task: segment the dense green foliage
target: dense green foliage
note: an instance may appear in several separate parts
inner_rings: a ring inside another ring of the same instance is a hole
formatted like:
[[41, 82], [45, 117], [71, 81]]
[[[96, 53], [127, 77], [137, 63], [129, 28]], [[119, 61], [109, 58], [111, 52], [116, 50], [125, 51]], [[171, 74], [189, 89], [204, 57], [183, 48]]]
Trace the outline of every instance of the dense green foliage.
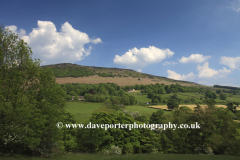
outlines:
[[177, 100], [175, 99], [169, 99], [167, 103], [168, 110], [169, 108], [171, 110], [179, 107], [179, 104]]
[[63, 67], [53, 66], [54, 67], [50, 67], [50, 68], [52, 71], [54, 75], [55, 76], [59, 78], [68, 77], [81, 77], [85, 76], [87, 77], [92, 75], [96, 75], [95, 74], [94, 72], [90, 70], [85, 67], [71, 66], [67, 66]]
[[0, 152], [6, 153], [33, 154], [47, 155], [51, 154], [51, 150], [56, 142], [61, 139], [62, 134], [58, 129], [54, 127], [59, 120], [63, 118], [65, 113], [63, 108], [65, 103], [64, 92], [56, 82], [50, 69], [41, 69], [39, 61], [33, 61], [31, 57], [31, 50], [24, 41], [20, 39], [14, 34], [0, 27], [0, 118]]
[[[104, 83], [96, 84], [80, 84], [76, 83], [74, 84], [62, 84], [61, 86], [63, 90], [64, 90], [66, 94], [66, 98], [69, 100], [71, 100], [71, 96], [84, 96], [84, 101], [87, 102], [97, 102], [97, 103], [101, 102], [101, 103], [109, 99], [112, 101], [117, 99], [118, 100], [118, 104], [128, 105], [132, 105], [137, 103], [135, 97], [128, 94], [119, 86], [113, 83], [108, 84]], [[92, 92], [92, 93], [89, 92], [93, 91]]]
[[[237, 141], [240, 135], [239, 130], [240, 124], [233, 121], [232, 114], [228, 109], [221, 108], [217, 108], [209, 102], [208, 108], [204, 110], [199, 106], [193, 111], [187, 107], [181, 107], [175, 110], [172, 119], [170, 123], [179, 125], [182, 124], [194, 124], [200, 127], [196, 129], [175, 129], [177, 130], [169, 129], [164, 130], [162, 129], [157, 129], [154, 131], [147, 129], [118, 129], [120, 128], [106, 130], [102, 129], [79, 129], [77, 135], [77, 139], [78, 149], [83, 152], [97, 152], [108, 153], [112, 146], [118, 146], [122, 153], [148, 153], [152, 152], [175, 153], [179, 153], [190, 154], [194, 153], [211, 154], [223, 154], [240, 155], [239, 146], [240, 148], [240, 141]], [[96, 124], [133, 124], [137, 120], [128, 114], [118, 113], [97, 112], [93, 114], [89, 121], [85, 125], [89, 124], [89, 122]], [[166, 117], [161, 109], [151, 115], [150, 120], [150, 124], [168, 124]], [[141, 121], [136, 123], [141, 124]]]
[[216, 99], [217, 97], [217, 95], [213, 92], [209, 90], [207, 90], [205, 94], [205, 98], [209, 98]]

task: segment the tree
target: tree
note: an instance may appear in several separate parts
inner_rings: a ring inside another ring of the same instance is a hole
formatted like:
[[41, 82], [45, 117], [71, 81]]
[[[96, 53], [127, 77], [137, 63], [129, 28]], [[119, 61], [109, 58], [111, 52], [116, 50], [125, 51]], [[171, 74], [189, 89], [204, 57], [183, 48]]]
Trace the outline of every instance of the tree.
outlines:
[[154, 95], [152, 92], [149, 92], [147, 95], [148, 98], [152, 99]]
[[65, 93], [56, 82], [52, 72], [49, 68], [40, 68], [40, 60], [33, 60], [31, 56], [32, 52], [30, 48], [24, 41], [7, 29], [3, 30], [3, 26], [0, 26], [0, 118], [0, 144], [1, 152], [8, 153], [13, 152], [18, 154], [23, 153], [32, 153], [34, 152], [45, 156], [51, 154], [51, 150], [55, 142], [61, 139], [61, 131], [56, 127], [56, 123], [61, 121], [64, 115], [64, 111]]
[[71, 91], [70, 90], [69, 95], [73, 96], [77, 96], [78, 95], [74, 92], [76, 91]]
[[71, 95], [67, 95], [66, 98], [66, 100], [72, 100], [72, 96]]
[[221, 91], [220, 95], [219, 95], [221, 100], [226, 100], [227, 99], [227, 95], [222, 92]]
[[125, 105], [129, 105], [130, 104], [129, 99], [130, 98], [126, 95], [123, 95], [121, 98], [121, 103]]
[[207, 92], [206, 90], [205, 97], [206, 98], [211, 98], [216, 99], [217, 97], [217, 95], [213, 92], [209, 90]]
[[74, 99], [76, 101], [80, 100], [79, 99], [79, 96], [75, 96]]
[[120, 104], [120, 100], [116, 97], [115, 97], [111, 99], [112, 104], [118, 104], [116, 105]]
[[196, 99], [192, 98], [189, 100], [193, 103], [196, 101], [194, 100]]
[[178, 97], [176, 93], [173, 93], [172, 98], [177, 99], [178, 99]]
[[152, 104], [156, 104], [159, 103], [158, 99], [154, 98], [152, 100]]
[[172, 110], [172, 109], [180, 107], [179, 106], [179, 104], [177, 100], [175, 99], [169, 99], [167, 103], [167, 108]]
[[162, 102], [162, 96], [160, 95], [155, 95], [154, 98], [155, 98], [159, 101], [157, 102]]
[[236, 113], [236, 107], [233, 102], [228, 101], [226, 105], [228, 109], [234, 113]]
[[217, 99], [217, 97], [216, 93], [212, 92], [213, 99]]
[[164, 88], [160, 86], [158, 89], [158, 94], [165, 94], [165, 89]]
[[169, 85], [166, 85], [165, 88], [165, 90], [167, 94], [171, 93], [171, 91]]
[[129, 96], [129, 101], [130, 105], [131, 105], [135, 104], [135, 100], [136, 101], [134, 96], [129, 95], [131, 96]]
[[217, 89], [216, 92], [218, 94], [222, 92], [220, 89]]
[[157, 112], [153, 112], [150, 118], [149, 123], [150, 124], [163, 124], [165, 122], [166, 118], [165, 116], [164, 118], [164, 111], [161, 109], [160, 108]]

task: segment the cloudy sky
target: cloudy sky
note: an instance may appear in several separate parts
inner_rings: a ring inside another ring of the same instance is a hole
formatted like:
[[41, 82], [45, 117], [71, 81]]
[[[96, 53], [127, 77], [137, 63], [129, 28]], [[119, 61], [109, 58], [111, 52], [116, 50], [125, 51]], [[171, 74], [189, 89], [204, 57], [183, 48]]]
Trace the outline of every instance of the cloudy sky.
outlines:
[[32, 49], [33, 53], [33, 58], [40, 58], [42, 61], [42, 65], [62, 63], [74, 63], [89, 66], [127, 68], [146, 73], [158, 76], [162, 76], [174, 79], [190, 81], [210, 86], [215, 84], [222, 85], [236, 86], [240, 87], [240, 0], [160, 0], [88, 0], [90, 1], [80, 0], [76, 1], [48, 0], [37, 1], [29, 0], [10, 0], [8, 1], [2, 1], [0, 7], [0, 23], [14, 32], [27, 42]]

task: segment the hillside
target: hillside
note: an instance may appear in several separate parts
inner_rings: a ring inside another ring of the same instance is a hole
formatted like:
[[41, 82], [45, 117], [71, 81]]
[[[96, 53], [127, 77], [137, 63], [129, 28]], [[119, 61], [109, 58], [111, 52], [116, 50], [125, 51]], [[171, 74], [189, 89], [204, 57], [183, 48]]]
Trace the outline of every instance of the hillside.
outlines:
[[115, 83], [121, 86], [127, 85], [142, 84], [146, 85], [147, 84], [163, 83], [167, 85], [171, 84], [175, 84], [177, 83], [183, 86], [188, 86], [209, 87], [207, 86], [201, 85], [193, 82], [176, 80], [160, 76], [156, 76], [144, 73], [141, 73], [130, 69], [114, 68], [99, 67], [89, 66], [84, 66], [75, 64], [67, 63], [63, 63], [59, 64], [47, 65], [41, 67], [47, 67], [51, 68], [53, 72], [56, 77], [56, 81], [61, 84], [66, 83], [84, 83], [88, 84], [101, 83]]

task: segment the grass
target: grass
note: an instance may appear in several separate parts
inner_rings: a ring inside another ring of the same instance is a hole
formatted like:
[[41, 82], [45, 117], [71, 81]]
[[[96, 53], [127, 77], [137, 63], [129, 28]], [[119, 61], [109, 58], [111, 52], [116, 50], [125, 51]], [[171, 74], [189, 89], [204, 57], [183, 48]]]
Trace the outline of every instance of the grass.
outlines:
[[[134, 112], [137, 111], [141, 114], [145, 115], [147, 118], [147, 120], [149, 120], [151, 115], [152, 115], [153, 112], [158, 112], [156, 111], [160, 109], [154, 108], [150, 108], [146, 106], [134, 105], [131, 106], [126, 106], [126, 110]], [[169, 118], [171, 117], [173, 112], [169, 111], [165, 111], [164, 109], [164, 115], [165, 115]]]
[[[219, 155], [203, 155], [183, 154], [159, 154], [161, 153], [153, 154], [140, 154], [120, 155], [113, 155], [93, 154], [87, 154], [77, 153], [75, 154], [59, 155], [53, 158], [50, 159], [55, 160], [80, 160], [78, 159], [85, 160], [96, 160], [94, 159], [103, 160], [124, 160], [128, 159], [133, 160], [144, 160], [148, 159], [155, 160], [227, 160], [239, 160], [240, 157], [239, 156]], [[32, 157], [16, 157], [18, 158], [10, 157], [6, 158], [0, 157], [0, 159], [7, 160], [42, 160], [46, 158]]]
[[76, 116], [76, 120], [78, 123], [82, 123], [89, 119], [93, 111], [98, 108], [102, 106], [102, 103], [98, 103], [84, 102], [66, 102], [66, 105], [65, 109], [66, 111], [71, 113], [75, 115]]
[[139, 102], [146, 103], [151, 102], [151, 99], [147, 98], [147, 95], [136, 95], [138, 94], [142, 94], [139, 92], [128, 92], [128, 94], [134, 96], [137, 101]]
[[[95, 75], [87, 77], [80, 77], [76, 78], [72, 77], [58, 78], [56, 78], [56, 82], [60, 84], [69, 83], [82, 83], [91, 84], [108, 83], [115, 83], [120, 86], [133, 85], [137, 84], [141, 85], [141, 84], [145, 85], [150, 84], [163, 83], [166, 85], [176, 84], [177, 82], [175, 81], [171, 81], [167, 79], [159, 79], [158, 77], [158, 81], [155, 77], [155, 79], [151, 79], [147, 77], [143, 78], [144, 77], [139, 78], [142, 80], [138, 80], [138, 77], [140, 76], [133, 74], [135, 75], [130, 76], [126, 75], [129, 77], [124, 77], [122, 76], [121, 78], [117, 76], [113, 78], [114, 77], [100, 77], [97, 75]], [[182, 86], [199, 86], [193, 83], [181, 83]], [[135, 78], [131, 77], [134, 76]]]
[[[94, 111], [104, 105], [102, 105], [102, 103], [81, 102], [66, 102], [66, 106], [65, 109], [66, 111], [71, 113], [75, 115], [77, 123], [82, 123], [88, 120], [91, 116], [93, 112]], [[134, 112], [137, 111], [141, 114], [145, 115], [149, 121], [151, 114], [153, 113], [160, 109], [152, 108], [150, 108], [146, 106], [134, 105], [130, 105], [132, 106], [126, 106], [126, 110]], [[166, 111], [164, 110], [165, 113], [164, 114], [171, 117], [172, 113], [171, 111]]]
[[[193, 98], [195, 99], [195, 102], [193, 103], [191, 101], [188, 103], [187, 104], [196, 104], [194, 103], [206, 104], [199, 98], [202, 96], [204, 96], [204, 94], [199, 94], [198, 92], [197, 96], [195, 93], [177, 93], [178, 98], [182, 99], [183, 100], [179, 103], [182, 105], [186, 104], [184, 102], [184, 100], [185, 100]], [[144, 103], [151, 102], [151, 99], [147, 98], [147, 95], [138, 95], [136, 94], [141, 92], [130, 92], [127, 94], [132, 95], [133, 95], [138, 102], [142, 102]], [[240, 95], [232, 95], [228, 93], [227, 94], [227, 99], [230, 100], [238, 102], [240, 102]], [[215, 98], [216, 104], [222, 104], [226, 102], [226, 100], [221, 100], [219, 97], [219, 95], [216, 96], [218, 96], [216, 100]], [[163, 99], [168, 100], [172, 97], [169, 96], [174, 94], [172, 92], [171, 94], [167, 94], [161, 95]], [[160, 104], [162, 104], [161, 102]]]
[[[102, 103], [81, 102], [67, 102], [66, 105], [65, 109], [76, 116], [76, 120], [78, 123], [82, 123], [90, 118], [93, 111], [101, 107]], [[159, 109], [153, 108], [151, 108], [138, 105], [133, 105], [131, 106], [126, 106], [126, 110], [133, 111], [137, 111], [141, 114], [145, 115], [149, 121], [151, 114]], [[179, 98], [183, 99], [180, 104], [181, 105], [192, 105], [191, 102], [186, 104], [182, 101], [186, 100], [189, 96], [189, 98], [195, 98], [195, 103], [193, 103], [192, 104], [193, 106], [196, 103], [199, 103], [203, 104], [203, 101], [199, 99], [196, 98], [204, 95], [200, 94], [196, 95], [195, 93], [179, 93], [177, 94]], [[147, 95], [136, 95], [141, 93], [140, 92], [128, 92], [129, 95], [133, 95], [138, 102], [146, 103], [151, 102], [151, 99], [147, 98]], [[232, 99], [234, 101], [240, 101], [240, 95], [234, 95], [226, 94], [228, 95], [228, 99]], [[161, 96], [164, 98], [162, 99], [168, 100], [172, 94], [165, 94]], [[171, 113], [173, 112], [164, 110], [165, 114], [169, 117], [173, 114]], [[216, 99], [217, 105], [221, 102], [225, 102], [224, 100], [220, 100], [219, 97]], [[165, 104], [161, 104], [161, 103], [157, 105], [167, 105]]]

